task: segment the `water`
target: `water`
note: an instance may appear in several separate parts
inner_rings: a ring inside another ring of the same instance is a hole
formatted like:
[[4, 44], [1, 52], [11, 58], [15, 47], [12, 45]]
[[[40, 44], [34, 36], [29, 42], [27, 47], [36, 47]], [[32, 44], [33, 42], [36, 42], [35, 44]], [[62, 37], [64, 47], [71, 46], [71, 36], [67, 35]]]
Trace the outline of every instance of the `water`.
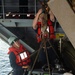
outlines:
[[8, 51], [9, 45], [0, 39], [0, 75], [8, 75], [8, 74], [12, 69], [10, 65], [9, 58], [7, 53]]

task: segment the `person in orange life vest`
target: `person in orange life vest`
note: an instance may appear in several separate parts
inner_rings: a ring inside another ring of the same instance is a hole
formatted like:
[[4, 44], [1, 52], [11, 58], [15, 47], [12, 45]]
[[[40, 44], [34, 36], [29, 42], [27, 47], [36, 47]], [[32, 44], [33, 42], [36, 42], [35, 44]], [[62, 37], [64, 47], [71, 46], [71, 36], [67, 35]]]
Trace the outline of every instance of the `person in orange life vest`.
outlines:
[[[13, 75], [24, 75], [24, 71], [25, 71], [25, 69], [28, 69], [30, 67], [30, 62], [32, 61], [30, 60], [30, 53], [27, 51], [27, 49], [20, 43], [19, 39], [13, 36], [12, 36], [8, 39], [8, 42], [12, 46], [9, 48], [8, 54], [9, 54], [10, 64], [13, 69]], [[25, 74], [25, 75], [27, 75], [27, 74]], [[27, 73], [27, 72], [26, 73]]]
[[[47, 20], [47, 14], [43, 13], [43, 10], [41, 9], [40, 8], [36, 15], [33, 21], [33, 25], [32, 25], [34, 30], [38, 31], [37, 32], [37, 42], [40, 43], [41, 42], [43, 37], [42, 36], [50, 38], [50, 40], [51, 40], [55, 39], [54, 30], [52, 23], [53, 22], [55, 21], [54, 15], [50, 9], [49, 14], [50, 19]], [[39, 61], [41, 61], [43, 65], [47, 63], [46, 60], [46, 58], [44, 50], [42, 49], [39, 54]], [[51, 49], [47, 49], [50, 60], [51, 61], [56, 59], [56, 55], [54, 55], [54, 53], [52, 49], [50, 48]], [[49, 45], [50, 44], [46, 45], [49, 46]], [[48, 34], [49, 34], [49, 35], [48, 36]]]
[[[51, 10], [49, 12], [50, 17], [49, 18], [51, 19], [47, 19], [47, 14], [43, 13], [43, 10], [41, 8], [36, 15], [33, 21], [33, 25], [32, 25], [34, 30], [38, 29], [37, 30], [37, 41], [40, 42], [42, 37], [43, 36], [49, 36], [50, 39], [55, 39], [54, 30], [52, 23], [53, 22], [55, 21], [55, 18]], [[50, 35], [48, 35], [48, 34], [49, 34]]]

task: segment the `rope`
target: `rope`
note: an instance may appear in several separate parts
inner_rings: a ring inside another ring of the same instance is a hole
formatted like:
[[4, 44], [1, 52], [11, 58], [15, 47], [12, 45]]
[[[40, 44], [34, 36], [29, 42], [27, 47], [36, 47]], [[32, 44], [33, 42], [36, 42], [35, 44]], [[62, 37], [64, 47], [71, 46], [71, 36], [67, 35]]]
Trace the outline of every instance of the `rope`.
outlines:
[[[33, 65], [29, 74], [30, 75], [32, 74], [32, 71], [34, 67], [38, 57], [39, 53], [43, 46], [43, 44], [45, 48], [44, 48], [46, 55], [47, 62], [49, 71], [49, 75], [51, 75], [50, 72], [50, 67], [49, 63], [50, 65], [48, 55], [46, 44], [47, 40], [48, 42], [47, 38], [44, 38], [41, 43], [40, 48], [39, 47], [38, 52], [35, 58]], [[40, 4], [41, 4], [43, 9], [44, 9], [45, 13], [48, 14], [47, 10], [46, 12], [46, 7], [44, 6], [48, 6], [46, 2], [44, 1], [46, 0], [44, 0], [43, 4], [42, 1], [39, 0]], [[54, 50], [53, 45], [52, 47], [51, 43], [49, 43], [53, 50]], [[46, 17], [47, 17], [47, 16], [46, 15]]]
[[29, 75], [31, 75], [33, 69], [37, 60], [39, 53], [42, 48], [43, 45], [42, 45], [44, 41], [42, 41], [42, 42], [39, 49], [38, 48], [38, 52], [36, 56], [33, 64], [30, 72]]
[[38, 52], [34, 61], [33, 65], [29, 74], [30, 75], [32, 74], [32, 71], [34, 67], [38, 57], [39, 53], [43, 46], [45, 47], [44, 50], [45, 50], [47, 62], [49, 71], [49, 75], [51, 75], [50, 68], [50, 64], [49, 60], [48, 55], [46, 44], [47, 40], [48, 42], [49, 43], [50, 43], [50, 44], [54, 51], [53, 45], [52, 47], [51, 43], [49, 41], [49, 40], [46, 39], [48, 38], [44, 38], [42, 42], [41, 41], [40, 49], [39, 47]]
[[54, 48], [48, 38], [47, 40], [49, 44], [52, 48], [58, 58], [59, 58], [59, 57]]
[[48, 6], [47, 2], [49, 1], [44, 0], [42, 1], [38, 0], [42, 6], [42, 8], [47, 15], [48, 13], [48, 11], [46, 9]]
[[44, 50], [45, 50], [47, 62], [49, 71], [49, 75], [51, 75], [50, 68], [50, 64], [49, 60], [48, 55], [46, 44], [47, 40], [46, 39], [44, 43], [45, 47]]

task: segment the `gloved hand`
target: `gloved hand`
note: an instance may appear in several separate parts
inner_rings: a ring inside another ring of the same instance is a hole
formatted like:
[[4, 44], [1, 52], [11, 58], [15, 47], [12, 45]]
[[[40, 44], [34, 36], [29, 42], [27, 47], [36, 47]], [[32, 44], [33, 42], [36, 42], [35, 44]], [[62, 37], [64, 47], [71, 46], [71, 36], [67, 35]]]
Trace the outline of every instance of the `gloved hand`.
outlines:
[[22, 66], [22, 68], [30, 69], [29, 68], [31, 67], [28, 65], [26, 66]]

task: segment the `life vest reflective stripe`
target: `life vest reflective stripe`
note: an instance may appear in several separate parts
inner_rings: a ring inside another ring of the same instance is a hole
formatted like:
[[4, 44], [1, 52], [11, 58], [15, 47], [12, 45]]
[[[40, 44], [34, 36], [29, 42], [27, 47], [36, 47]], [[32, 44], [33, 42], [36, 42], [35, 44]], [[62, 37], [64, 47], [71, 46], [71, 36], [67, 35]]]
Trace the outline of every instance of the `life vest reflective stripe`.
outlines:
[[[51, 39], [55, 39], [54, 30], [52, 23], [50, 20], [48, 20], [47, 25], [49, 28], [49, 38]], [[36, 30], [38, 30], [37, 33], [37, 41], [38, 43], [41, 42], [41, 22], [38, 22], [37, 25], [38, 25], [38, 29]]]
[[22, 44], [18, 50], [13, 47], [10, 47], [9, 50], [9, 52], [10, 50], [9, 55], [11, 51], [12, 52], [15, 54], [16, 58], [16, 63], [20, 66], [24, 66], [29, 64], [31, 60], [30, 59], [30, 55], [28, 51], [23, 47], [23, 46]]

